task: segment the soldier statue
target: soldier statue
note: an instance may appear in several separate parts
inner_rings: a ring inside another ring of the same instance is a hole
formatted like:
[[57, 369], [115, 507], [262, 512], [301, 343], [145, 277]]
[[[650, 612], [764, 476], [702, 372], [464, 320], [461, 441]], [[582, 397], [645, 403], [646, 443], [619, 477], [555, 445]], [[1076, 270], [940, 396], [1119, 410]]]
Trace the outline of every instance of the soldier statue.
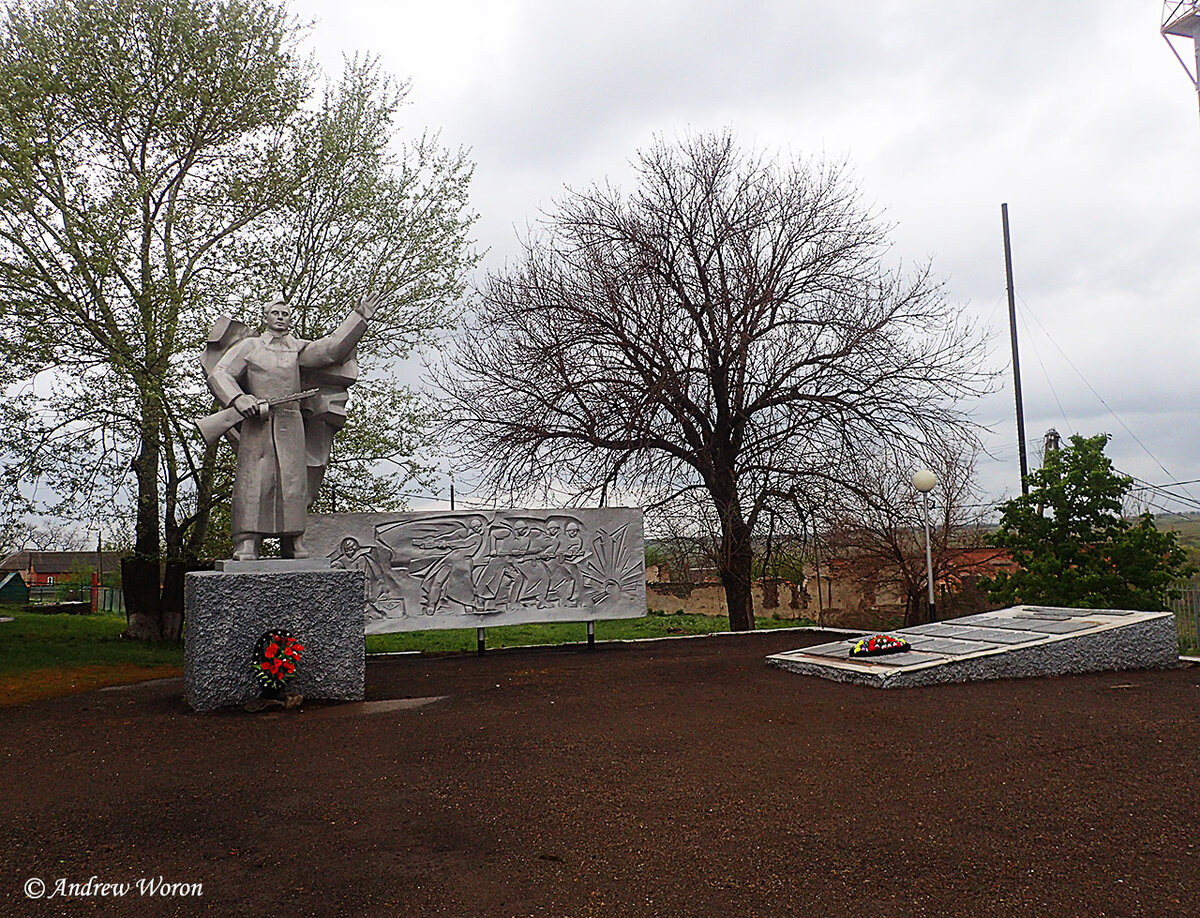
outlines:
[[307, 510], [324, 475], [333, 434], [344, 424], [347, 389], [357, 377], [354, 349], [378, 307], [377, 297], [362, 297], [344, 322], [331, 334], [310, 342], [290, 335], [292, 309], [278, 296], [263, 308], [263, 333], [253, 336], [245, 326], [223, 316], [213, 328], [203, 360], [210, 388], [225, 410], [197, 423], [209, 444], [224, 434], [236, 445], [236, 466], [232, 504], [232, 530], [235, 560], [257, 560], [263, 537], [278, 537], [283, 558], [308, 558], [303, 542]]

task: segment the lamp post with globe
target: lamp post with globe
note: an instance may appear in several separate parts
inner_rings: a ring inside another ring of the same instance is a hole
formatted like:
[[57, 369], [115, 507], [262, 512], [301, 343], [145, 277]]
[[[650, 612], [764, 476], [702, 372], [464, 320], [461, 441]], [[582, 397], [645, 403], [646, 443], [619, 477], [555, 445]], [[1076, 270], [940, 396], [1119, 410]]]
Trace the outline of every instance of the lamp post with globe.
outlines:
[[931, 549], [929, 502], [929, 493], [937, 484], [936, 475], [927, 469], [922, 469], [914, 474], [912, 481], [913, 487], [922, 494], [924, 511], [925, 546], [927, 579], [929, 602], [929, 618], [931, 622], [936, 621], [935, 601]]

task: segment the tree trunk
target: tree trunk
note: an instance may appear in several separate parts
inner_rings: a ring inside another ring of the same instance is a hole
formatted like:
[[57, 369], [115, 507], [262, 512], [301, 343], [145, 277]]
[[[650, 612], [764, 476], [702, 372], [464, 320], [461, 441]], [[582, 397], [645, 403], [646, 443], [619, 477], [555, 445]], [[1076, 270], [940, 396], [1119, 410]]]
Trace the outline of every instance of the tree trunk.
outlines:
[[752, 597], [752, 571], [753, 551], [750, 528], [743, 517], [735, 473], [731, 462], [724, 461], [724, 456], [733, 455], [733, 449], [719, 450], [714, 463], [717, 472], [709, 479], [709, 491], [721, 522], [720, 546], [715, 560], [725, 593], [731, 631], [749, 631], [755, 628]]
[[722, 515], [722, 531], [721, 548], [718, 559], [718, 570], [725, 592], [731, 631], [749, 631], [755, 628], [752, 597], [752, 565], [753, 555], [749, 529], [741, 518], [740, 513], [734, 512]]
[[160, 551], [158, 478], [161, 450], [159, 438], [163, 420], [163, 411], [160, 398], [154, 394], [144, 393], [142, 398], [139, 452], [131, 464], [137, 480], [135, 535], [134, 553], [141, 557], [157, 559]]
[[184, 558], [166, 561], [160, 604], [162, 632], [161, 641], [179, 641], [182, 637], [184, 618], [185, 575], [192, 571], [212, 570], [214, 565], [212, 561], [202, 561], [192, 558]]
[[122, 587], [127, 614], [127, 627], [123, 635], [131, 639], [150, 642], [163, 640], [160, 597], [159, 566], [157, 558], [149, 558], [136, 554], [121, 559]]
[[122, 581], [127, 617], [127, 627], [123, 636], [136, 640], [154, 642], [164, 640], [159, 575], [160, 556], [158, 474], [161, 451], [159, 438], [163, 417], [161, 401], [156, 394], [144, 392], [141, 405], [140, 449], [132, 464], [137, 483], [134, 555], [122, 559]]

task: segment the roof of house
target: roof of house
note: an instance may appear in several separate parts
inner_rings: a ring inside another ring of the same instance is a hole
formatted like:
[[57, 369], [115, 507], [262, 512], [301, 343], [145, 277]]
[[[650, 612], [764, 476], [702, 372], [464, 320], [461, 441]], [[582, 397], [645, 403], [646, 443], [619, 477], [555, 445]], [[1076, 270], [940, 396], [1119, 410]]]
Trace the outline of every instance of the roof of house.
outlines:
[[6, 586], [15, 578], [24, 584], [24, 581], [20, 571], [11, 571], [5, 574], [0, 574], [0, 591]]
[[[25, 550], [11, 554], [0, 562], [0, 571], [32, 571], [45, 574], [62, 574], [83, 570], [90, 571], [96, 569], [97, 551], [45, 551]], [[101, 560], [105, 571], [116, 571], [120, 563], [120, 555], [115, 552], [101, 552]]]

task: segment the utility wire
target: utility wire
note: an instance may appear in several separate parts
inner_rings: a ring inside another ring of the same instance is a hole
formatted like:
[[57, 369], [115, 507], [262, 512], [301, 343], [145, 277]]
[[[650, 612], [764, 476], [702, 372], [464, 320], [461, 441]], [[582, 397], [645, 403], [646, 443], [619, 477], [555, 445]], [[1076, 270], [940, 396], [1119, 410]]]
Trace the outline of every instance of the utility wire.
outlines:
[[[1036, 337], [1028, 333], [1026, 337], [1033, 351], [1047, 385], [1058, 408], [1060, 414], [1068, 429], [1074, 429], [1074, 425], [1069, 419], [1054, 387], [1039, 350]], [[1030, 331], [1028, 324], [1024, 320], [1024, 313], [1018, 313], [1018, 320], [1025, 328], [1026, 333]]]
[[1067, 363], [1071, 367], [1092, 393], [1119, 424], [1159, 467], [1167, 476], [1174, 477], [1171, 473], [1105, 400], [1091, 384], [1050, 334], [1022, 297], [1021, 301], [1023, 306], [1030, 316], [1038, 325], [1047, 338]]
[[1138, 491], [1149, 491], [1163, 498], [1169, 498], [1187, 506], [1200, 510], [1200, 500], [1168, 490], [1166, 487], [1150, 483], [1131, 475], [1128, 475], [1136, 482], [1140, 482], [1140, 485], [1135, 485], [1131, 490]]

